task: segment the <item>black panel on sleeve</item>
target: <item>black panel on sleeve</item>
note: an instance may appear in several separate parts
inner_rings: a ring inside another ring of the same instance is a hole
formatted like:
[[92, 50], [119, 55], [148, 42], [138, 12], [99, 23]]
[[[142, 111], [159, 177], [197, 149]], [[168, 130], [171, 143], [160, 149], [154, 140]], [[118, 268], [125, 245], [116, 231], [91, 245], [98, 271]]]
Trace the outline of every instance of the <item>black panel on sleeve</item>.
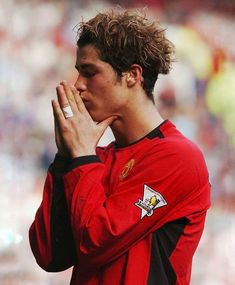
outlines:
[[176, 285], [176, 275], [173, 268], [170, 263], [169, 258], [176, 247], [178, 241], [183, 233], [185, 227], [189, 221], [185, 218], [181, 218], [181, 219], [168, 223], [156, 231], [152, 235], [152, 251], [151, 256], [149, 273], [148, 280], [148, 285]]
[[52, 260], [48, 268], [48, 271], [53, 272], [64, 270], [68, 268], [76, 263], [76, 249], [74, 243], [68, 210], [62, 178], [69, 160], [65, 160], [57, 156], [54, 161], [54, 163], [50, 166], [49, 171], [51, 172], [53, 179], [52, 204], [51, 207], [51, 238], [52, 256]]
[[62, 177], [62, 176], [65, 172], [69, 164], [72, 160], [71, 158], [64, 157], [57, 154], [56, 154], [55, 158], [52, 164], [50, 165], [49, 170], [51, 173], [54, 179], [56, 176], [57, 178]]

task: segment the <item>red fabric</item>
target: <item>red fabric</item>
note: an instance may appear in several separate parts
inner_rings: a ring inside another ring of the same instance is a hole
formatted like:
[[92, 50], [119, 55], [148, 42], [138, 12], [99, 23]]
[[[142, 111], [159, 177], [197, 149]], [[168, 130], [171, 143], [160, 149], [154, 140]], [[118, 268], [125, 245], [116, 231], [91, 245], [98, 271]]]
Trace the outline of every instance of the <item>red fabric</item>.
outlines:
[[51, 246], [50, 223], [50, 216], [51, 200], [52, 182], [52, 178], [49, 172], [45, 182], [44, 188], [47, 190], [43, 192], [43, 200], [36, 214], [35, 220], [31, 227], [29, 232], [30, 236], [33, 236], [30, 241], [31, 243], [31, 248], [36, 259], [42, 268], [46, 270], [46, 269], [49, 264], [52, 257], [51, 254]]
[[[192, 257], [199, 241], [204, 225], [206, 211], [210, 205], [209, 196], [209, 186], [207, 169], [202, 155], [196, 146], [184, 137], [168, 120], [159, 128], [164, 138], [145, 138], [134, 144], [123, 148], [116, 148], [113, 143], [104, 149], [98, 149], [97, 152], [102, 162], [91, 163], [78, 166], [66, 174], [63, 178], [78, 261], [74, 267], [71, 285], [111, 285], [139, 285], [147, 284], [150, 263], [151, 251], [152, 233], [167, 223], [185, 217], [190, 221], [170, 257], [170, 261], [177, 277], [176, 285], [188, 285], [190, 278]], [[31, 229], [30, 236], [33, 250], [38, 263], [45, 269], [51, 258], [49, 247], [44, 238], [50, 240], [50, 233], [47, 225], [45, 229], [44, 221], [49, 220], [50, 212], [50, 201], [45, 199], [44, 216], [41, 216], [42, 209], [40, 208]], [[146, 185], [163, 196], [167, 204], [153, 210], [153, 215], [141, 217], [142, 209], [135, 204], [142, 199]], [[46, 183], [44, 191], [50, 195], [51, 189], [51, 184]], [[41, 257], [44, 244], [48, 254], [46, 262], [45, 257]], [[126, 165], [132, 159], [132, 168]], [[45, 236], [39, 233], [46, 231]]]

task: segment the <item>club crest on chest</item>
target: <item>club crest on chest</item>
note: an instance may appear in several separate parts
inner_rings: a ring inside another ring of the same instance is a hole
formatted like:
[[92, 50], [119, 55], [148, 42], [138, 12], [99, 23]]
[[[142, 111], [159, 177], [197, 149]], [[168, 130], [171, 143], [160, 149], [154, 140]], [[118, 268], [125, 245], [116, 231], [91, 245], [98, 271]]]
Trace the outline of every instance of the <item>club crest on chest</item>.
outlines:
[[119, 177], [122, 182], [129, 174], [135, 164], [135, 159], [132, 159], [128, 161], [125, 165], [121, 172], [120, 176]]

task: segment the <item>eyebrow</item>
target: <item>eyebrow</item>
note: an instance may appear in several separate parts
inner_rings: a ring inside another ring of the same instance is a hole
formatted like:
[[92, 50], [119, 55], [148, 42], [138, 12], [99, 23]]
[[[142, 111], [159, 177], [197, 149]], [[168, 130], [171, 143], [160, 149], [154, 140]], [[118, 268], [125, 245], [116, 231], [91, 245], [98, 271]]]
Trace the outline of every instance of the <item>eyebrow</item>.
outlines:
[[81, 64], [80, 66], [76, 64], [75, 67], [78, 71], [82, 69], [91, 68], [96, 68], [96, 66], [92, 64]]

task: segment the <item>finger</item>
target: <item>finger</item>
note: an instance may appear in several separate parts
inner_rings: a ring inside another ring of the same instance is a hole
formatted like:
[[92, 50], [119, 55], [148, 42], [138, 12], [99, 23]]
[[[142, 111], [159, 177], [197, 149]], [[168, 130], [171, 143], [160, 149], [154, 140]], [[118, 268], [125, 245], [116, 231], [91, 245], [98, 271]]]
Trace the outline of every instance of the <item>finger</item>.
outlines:
[[56, 116], [54, 114], [54, 126], [55, 140], [58, 152], [57, 150], [57, 153], [61, 156], [66, 157], [70, 156], [69, 155], [65, 146], [64, 146], [62, 137], [60, 132], [59, 125], [58, 121]]
[[60, 127], [67, 122], [66, 121], [66, 120], [60, 106], [58, 102], [54, 100], [52, 100], [52, 104], [53, 112], [55, 120], [55, 127], [57, 127], [57, 122], [59, 126]]
[[[55, 136], [56, 138], [59, 137], [59, 130], [58, 121], [55, 115], [54, 113], [54, 116], [54, 126]], [[53, 110], [53, 114], [54, 112]]]
[[64, 107], [69, 106], [69, 103], [63, 87], [63, 86], [60, 85], [56, 87], [57, 96], [59, 104], [61, 109]]
[[68, 84], [66, 80], [64, 80], [60, 83], [61, 87], [62, 85], [66, 94], [66, 96], [68, 100], [68, 101], [75, 102], [74, 96], [71, 90], [69, 85]]
[[102, 136], [104, 132], [107, 128], [109, 126], [117, 119], [117, 116], [112, 116], [108, 118], [97, 124], [98, 129], [99, 128], [101, 136]]
[[64, 80], [60, 83], [64, 90], [63, 90], [65, 94], [66, 98], [67, 96], [68, 104], [70, 105], [73, 112], [74, 113], [78, 112], [77, 111], [77, 107], [75, 98], [70, 86], [68, 85], [67, 81]]
[[63, 86], [59, 85], [61, 86], [57, 86], [56, 90], [57, 94], [58, 101], [61, 109], [62, 109], [64, 117], [67, 119], [73, 117], [74, 114], [77, 114], [77, 107], [76, 109], [72, 108], [72, 107], [69, 101], [68, 100]]
[[60, 141], [59, 136], [60, 138], [59, 132], [58, 119], [57, 121], [55, 114], [54, 116], [54, 127], [55, 139], [57, 147], [58, 149], [59, 147], [59, 139]]
[[79, 93], [75, 87], [73, 86], [71, 86], [71, 90], [73, 93], [76, 103], [78, 110], [82, 113], [90, 116], [81, 98]]

